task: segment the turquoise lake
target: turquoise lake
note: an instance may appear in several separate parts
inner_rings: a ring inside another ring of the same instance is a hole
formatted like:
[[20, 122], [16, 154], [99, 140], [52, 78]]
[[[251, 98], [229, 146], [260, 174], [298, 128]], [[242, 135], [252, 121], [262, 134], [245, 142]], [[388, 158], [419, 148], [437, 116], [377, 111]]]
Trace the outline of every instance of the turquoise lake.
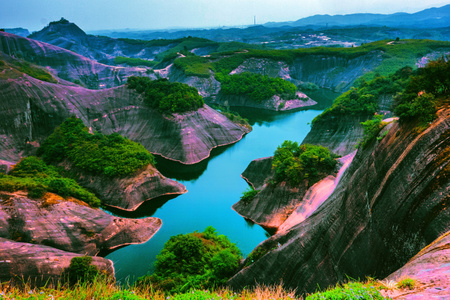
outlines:
[[239, 200], [242, 193], [248, 188], [248, 184], [241, 178], [241, 174], [252, 160], [273, 155], [277, 147], [285, 140], [302, 141], [311, 129], [309, 123], [331, 103], [336, 94], [332, 93], [317, 93], [313, 99], [319, 100], [320, 104], [311, 109], [292, 112], [275, 113], [262, 110], [232, 108], [244, 117], [248, 118], [253, 130], [240, 141], [232, 145], [213, 150], [212, 155], [207, 161], [194, 166], [189, 167], [159, 159], [157, 161], [157, 167], [163, 175], [178, 181], [186, 186], [188, 193], [174, 198], [164, 198], [150, 201], [139, 208], [137, 212], [123, 214], [115, 211], [111, 213], [124, 217], [133, 217], [138, 218], [151, 216], [160, 218], [163, 224], [160, 230], [147, 242], [143, 244], [126, 246], [105, 256], [114, 262], [117, 280], [133, 282], [137, 277], [153, 271], [153, 265], [157, 255], [171, 236], [196, 231], [202, 232], [207, 226], [213, 226], [219, 234], [224, 234], [241, 249], [244, 256], [248, 255], [258, 244], [270, 236], [264, 229], [244, 219], [230, 207]]

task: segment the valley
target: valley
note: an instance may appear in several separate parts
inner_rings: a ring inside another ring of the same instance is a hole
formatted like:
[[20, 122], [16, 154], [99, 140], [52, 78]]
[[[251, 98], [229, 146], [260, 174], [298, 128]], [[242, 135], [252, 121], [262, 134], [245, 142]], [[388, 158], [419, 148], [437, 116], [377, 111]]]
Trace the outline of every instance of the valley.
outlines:
[[[28, 35], [24, 29], [0, 30], [0, 281], [0, 292], [20, 288], [22, 278], [28, 278], [27, 290], [65, 283], [69, 291], [95, 273], [101, 284], [132, 293], [179, 296], [226, 287], [233, 291], [279, 286], [293, 297], [310, 299], [340, 284], [360, 284], [377, 298], [410, 299], [449, 295], [448, 248], [449, 217], [450, 47], [447, 28], [441, 26], [448, 17], [448, 6], [405, 15], [403, 24], [394, 15], [366, 14], [327, 16], [318, 15], [292, 22], [226, 29], [155, 31], [108, 31], [89, 34], [63, 17]], [[409, 292], [398, 286], [402, 280], [411, 278], [418, 285]], [[84, 280], [69, 272], [84, 267]], [[391, 279], [397, 287], [387, 287]]]

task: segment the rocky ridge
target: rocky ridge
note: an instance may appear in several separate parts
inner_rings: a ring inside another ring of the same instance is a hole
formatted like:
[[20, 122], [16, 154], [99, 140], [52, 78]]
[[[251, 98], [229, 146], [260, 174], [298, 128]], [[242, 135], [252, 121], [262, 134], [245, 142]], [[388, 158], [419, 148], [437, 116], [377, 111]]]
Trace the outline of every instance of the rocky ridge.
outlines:
[[328, 199], [313, 215], [285, 232], [280, 232], [259, 245], [256, 250], [260, 249], [264, 255], [251, 265], [243, 269], [228, 282], [232, 288], [239, 288], [255, 284], [277, 284], [283, 277], [283, 284], [289, 288], [297, 288], [298, 293], [313, 292], [318, 285], [323, 288], [344, 280], [349, 276], [353, 278], [363, 278], [369, 275], [385, 276], [401, 267], [418, 252], [449, 229], [449, 213], [446, 207], [450, 187], [448, 174], [449, 170], [450, 110], [444, 109], [438, 112], [439, 118], [435, 121], [423, 132], [417, 133], [406, 125], [401, 127], [396, 123], [391, 127], [387, 135], [379, 142], [375, 140], [365, 149], [359, 150], [334, 192]]
[[79, 87], [71, 87], [39, 81], [26, 75], [18, 79], [0, 80], [0, 87], [2, 91], [0, 98], [1, 117], [0, 122], [0, 138], [3, 142], [0, 146], [0, 159], [11, 161], [18, 161], [33, 141], [40, 142], [44, 139], [60, 124], [69, 116], [75, 115], [82, 119], [86, 126], [106, 134], [116, 132], [132, 140], [140, 143], [151, 152], [172, 160], [179, 161], [185, 164], [194, 164], [208, 157], [213, 148], [234, 143], [241, 139], [250, 130], [229, 121], [226, 117], [205, 105], [196, 111], [166, 116], [145, 106], [141, 96], [125, 86], [103, 90], [90, 90]]

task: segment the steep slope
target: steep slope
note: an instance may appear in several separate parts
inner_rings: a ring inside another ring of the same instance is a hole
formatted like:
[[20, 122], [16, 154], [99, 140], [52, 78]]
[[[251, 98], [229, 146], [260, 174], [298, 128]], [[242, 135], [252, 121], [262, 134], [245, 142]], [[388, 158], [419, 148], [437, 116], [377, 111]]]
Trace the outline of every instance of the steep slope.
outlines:
[[125, 83], [127, 77], [132, 75], [145, 76], [146, 69], [141, 68], [119, 67], [110, 66], [102, 64], [70, 51], [56, 46], [4, 32], [0, 32], [0, 51], [14, 58], [22, 59], [41, 66], [47, 67], [51, 73], [64, 80], [75, 82], [79, 82], [88, 88], [94, 89], [107, 88], [120, 85]]
[[344, 280], [349, 276], [353, 278], [363, 278], [368, 275], [385, 276], [402, 266], [419, 251], [450, 228], [450, 216], [447, 208], [450, 188], [449, 176], [450, 156], [450, 109], [440, 110], [438, 119], [432, 123], [428, 129], [418, 134], [406, 126], [400, 128], [398, 124], [394, 124], [387, 135], [381, 142], [373, 141], [366, 149], [358, 151], [352, 163], [329, 199], [309, 218], [287, 231], [275, 235], [264, 242], [254, 251], [261, 252], [260, 258], [234, 276], [229, 282], [232, 287], [239, 288], [257, 283], [276, 284], [282, 280], [285, 287], [296, 288], [298, 293], [313, 292], [318, 285], [323, 288]]
[[166, 116], [144, 105], [141, 96], [124, 86], [110, 89], [95, 91], [77, 87], [71, 87], [42, 82], [25, 75], [19, 79], [0, 80], [0, 108], [1, 112], [0, 125], [0, 137], [3, 141], [0, 145], [0, 159], [11, 161], [17, 161], [24, 152], [33, 145], [32, 141], [40, 142], [45, 138], [70, 115], [77, 115], [85, 124], [93, 129], [106, 134], [117, 132], [126, 137], [141, 144], [151, 152], [187, 164], [194, 164], [208, 157], [213, 148], [233, 143], [238, 141], [250, 130], [229, 121], [226, 117], [205, 105], [196, 111]]

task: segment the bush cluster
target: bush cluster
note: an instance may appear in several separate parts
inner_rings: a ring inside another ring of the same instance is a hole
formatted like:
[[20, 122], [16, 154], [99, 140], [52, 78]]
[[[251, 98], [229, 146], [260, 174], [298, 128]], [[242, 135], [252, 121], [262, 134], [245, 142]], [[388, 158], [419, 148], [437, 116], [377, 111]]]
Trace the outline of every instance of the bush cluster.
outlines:
[[126, 176], [146, 167], [151, 164], [154, 165], [154, 157], [141, 145], [125, 138], [116, 133], [109, 135], [105, 135], [98, 133], [91, 134], [88, 129], [81, 120], [75, 117], [71, 117], [66, 120], [58, 127], [54, 131], [43, 143], [37, 152], [47, 164], [56, 164], [67, 158], [76, 167], [96, 175], [105, 175], [111, 177], [117, 177]]
[[40, 158], [31, 156], [21, 160], [8, 175], [4, 175], [0, 176], [0, 190], [10, 192], [14, 192], [20, 190], [27, 190], [29, 198], [40, 198], [48, 191], [59, 195], [63, 197], [73, 197], [83, 201], [93, 207], [100, 207], [100, 201], [96, 196], [85, 189], [79, 186], [75, 180], [63, 177], [60, 175], [55, 167], [46, 165]]
[[99, 274], [99, 270], [96, 266], [91, 264], [92, 262], [92, 256], [81, 256], [79, 257], [74, 257], [71, 259], [69, 267], [65, 271], [63, 275], [67, 280], [70, 286], [74, 286], [75, 284], [92, 283], [96, 278]]
[[270, 98], [275, 95], [279, 95], [283, 98], [292, 99], [296, 98], [296, 91], [297, 89], [295, 85], [287, 81], [280, 78], [272, 78], [260, 74], [256, 74], [245, 72], [244, 73], [236, 74], [229, 76], [223, 76], [220, 78], [221, 82], [221, 92], [225, 95], [235, 95], [239, 96], [242, 95], [247, 96], [252, 100], [259, 103]]
[[352, 87], [351, 89], [335, 99], [332, 106], [324, 111], [321, 115], [317, 116], [313, 121], [313, 123], [328, 115], [342, 115], [346, 114], [359, 115], [363, 114], [368, 115], [372, 115], [378, 110], [378, 100], [380, 96], [387, 95], [394, 95], [397, 93], [402, 91], [408, 82], [410, 76], [413, 72], [412, 68], [408, 67], [404, 67], [390, 76], [377, 76], [373, 79], [367, 82], [366, 80], [362, 79], [357, 83], [356, 87]]
[[387, 123], [382, 122], [382, 115], [374, 115], [374, 117], [373, 118], [361, 123], [363, 127], [364, 131], [363, 132], [363, 139], [358, 145], [358, 147], [362, 147], [363, 149], [373, 140], [374, 140], [381, 130], [386, 124]]
[[186, 84], [175, 82], [170, 82], [166, 79], [151, 80], [150, 78], [133, 76], [128, 78], [128, 87], [144, 95], [144, 100], [147, 105], [163, 113], [177, 113], [196, 110], [204, 105], [203, 99], [198, 93], [197, 89]]
[[300, 145], [296, 142], [285, 140], [282, 145], [278, 147], [274, 154], [272, 165], [275, 175], [275, 181], [286, 181], [293, 185], [297, 185], [303, 180], [308, 180], [308, 186], [310, 186], [332, 172], [333, 172], [337, 163], [336, 158], [328, 149], [322, 146], [311, 145], [309, 144]]
[[208, 226], [203, 233], [196, 232], [172, 236], [166, 243], [162, 251], [157, 257], [155, 264], [155, 272], [151, 275], [147, 275], [139, 278], [136, 282], [137, 286], [151, 285], [155, 288], [163, 290], [170, 293], [182, 293], [194, 288], [199, 289], [216, 287], [224, 285], [229, 278], [238, 270], [241, 257], [240, 250], [223, 235], [218, 235], [213, 227]]
[[142, 59], [138, 58], [132, 58], [128, 57], [116, 56], [114, 59], [114, 63], [117, 64], [126, 64], [130, 66], [143, 66], [152, 67], [159, 63], [158, 62], [147, 60]]
[[398, 94], [395, 99], [394, 108], [394, 112], [399, 118], [400, 122], [414, 121], [417, 120], [421, 126], [426, 127], [429, 122], [433, 121], [436, 117], [436, 112], [439, 105], [438, 99], [445, 100], [450, 96], [450, 61], [443, 57], [437, 60], [429, 62], [426, 66], [415, 71], [403, 92]]

